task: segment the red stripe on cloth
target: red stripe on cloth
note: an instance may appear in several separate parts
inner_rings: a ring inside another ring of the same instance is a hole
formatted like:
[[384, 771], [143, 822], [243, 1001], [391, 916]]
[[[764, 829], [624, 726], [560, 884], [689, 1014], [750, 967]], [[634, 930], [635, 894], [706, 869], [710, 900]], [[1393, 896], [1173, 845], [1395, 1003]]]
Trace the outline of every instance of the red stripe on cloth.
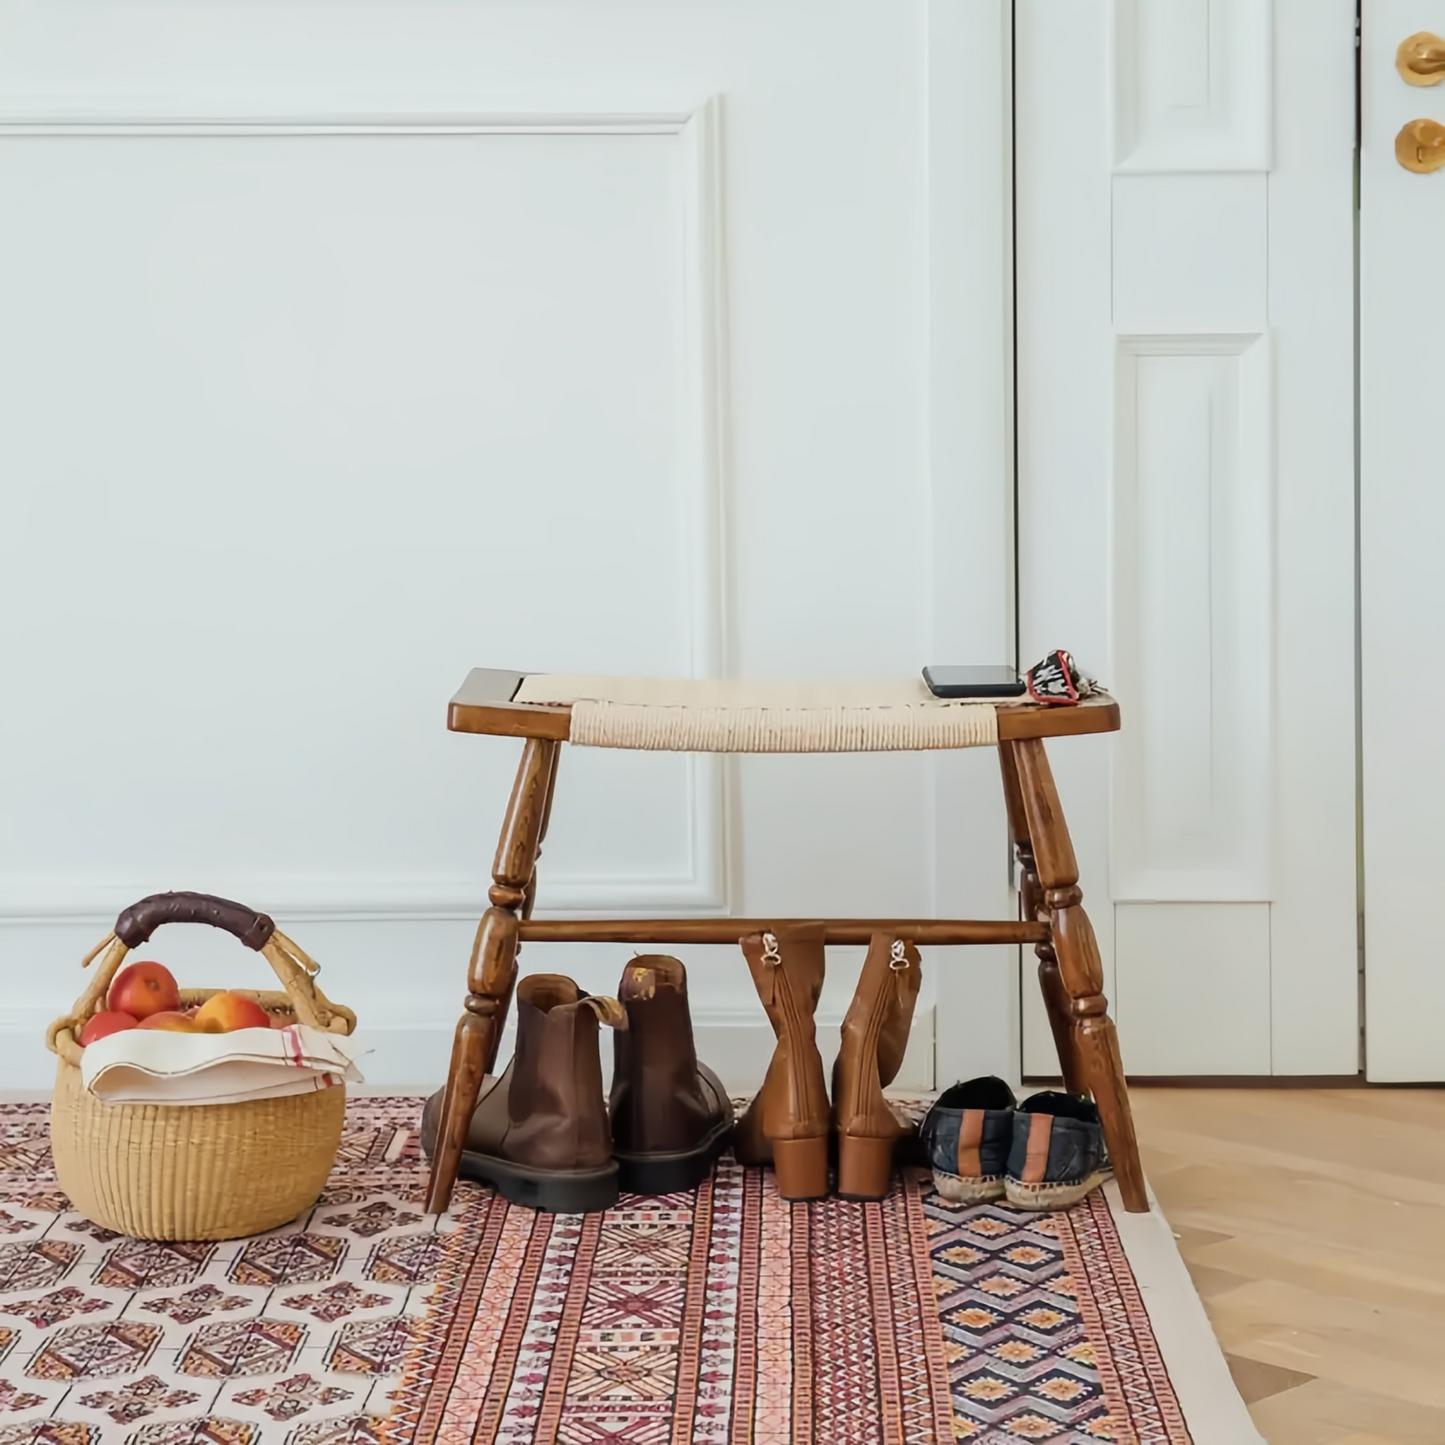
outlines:
[[283, 1062], [290, 1066], [301, 1066], [304, 1062], [305, 1055], [300, 1041], [298, 1027], [291, 1025], [282, 1030], [282, 1041], [287, 1057]]

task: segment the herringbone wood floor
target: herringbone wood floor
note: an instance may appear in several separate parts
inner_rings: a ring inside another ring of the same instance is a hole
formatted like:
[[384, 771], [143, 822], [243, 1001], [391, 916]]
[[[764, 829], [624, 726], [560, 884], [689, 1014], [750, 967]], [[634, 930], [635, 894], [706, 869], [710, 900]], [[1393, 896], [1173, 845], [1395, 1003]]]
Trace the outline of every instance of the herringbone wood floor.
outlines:
[[1445, 1445], [1445, 1089], [1263, 1090], [1159, 1088], [1132, 1091], [1147, 1172], [1257, 1425], [1271, 1445]]

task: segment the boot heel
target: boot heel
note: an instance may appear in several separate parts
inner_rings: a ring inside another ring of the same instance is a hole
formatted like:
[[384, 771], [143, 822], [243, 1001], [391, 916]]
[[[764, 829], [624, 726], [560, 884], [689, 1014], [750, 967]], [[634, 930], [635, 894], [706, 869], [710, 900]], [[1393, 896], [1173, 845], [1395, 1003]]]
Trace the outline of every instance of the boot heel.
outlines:
[[840, 1133], [837, 1193], [840, 1197], [858, 1200], [881, 1200], [887, 1195], [891, 1182], [896, 1139], [848, 1135]]
[[828, 1139], [825, 1135], [811, 1138], [772, 1141], [776, 1185], [780, 1196], [787, 1200], [805, 1200], [826, 1197], [828, 1190]]

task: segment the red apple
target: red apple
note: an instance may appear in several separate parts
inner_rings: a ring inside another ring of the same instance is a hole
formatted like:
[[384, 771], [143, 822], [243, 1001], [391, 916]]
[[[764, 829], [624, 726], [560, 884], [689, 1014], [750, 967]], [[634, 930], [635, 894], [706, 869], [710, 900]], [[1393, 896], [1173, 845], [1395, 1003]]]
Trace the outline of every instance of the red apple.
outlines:
[[138, 1029], [195, 1033], [199, 1031], [192, 1019], [177, 1011], [169, 1010], [149, 1015], [137, 1024]]
[[82, 1047], [111, 1034], [137, 1027], [137, 1020], [128, 1013], [111, 1010], [105, 1010], [97, 1013], [86, 1023], [81, 1032], [79, 1041]]
[[245, 1028], [270, 1028], [270, 1018], [264, 1009], [254, 1000], [239, 992], [228, 991], [215, 994], [202, 1005], [194, 1016], [195, 1027], [201, 1032], [229, 1032]]
[[178, 1010], [180, 999], [176, 980], [167, 968], [156, 962], [143, 961], [125, 967], [112, 982], [108, 997], [108, 1010], [127, 1013], [137, 1020], [143, 1020], [157, 1013]]

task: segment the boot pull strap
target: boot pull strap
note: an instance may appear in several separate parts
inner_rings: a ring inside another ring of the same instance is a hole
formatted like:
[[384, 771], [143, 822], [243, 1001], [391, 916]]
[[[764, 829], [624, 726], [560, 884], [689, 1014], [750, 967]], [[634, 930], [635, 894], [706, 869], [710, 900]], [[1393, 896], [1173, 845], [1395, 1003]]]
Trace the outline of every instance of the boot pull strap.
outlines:
[[627, 1030], [627, 1016], [624, 1008], [618, 999], [606, 996], [587, 995], [580, 1001], [589, 1007], [602, 1025], [617, 1030]]
[[631, 976], [628, 982], [630, 984], [629, 997], [645, 1001], [652, 999], [656, 996], [656, 972], [647, 966], [635, 964], [628, 965], [628, 972]]

